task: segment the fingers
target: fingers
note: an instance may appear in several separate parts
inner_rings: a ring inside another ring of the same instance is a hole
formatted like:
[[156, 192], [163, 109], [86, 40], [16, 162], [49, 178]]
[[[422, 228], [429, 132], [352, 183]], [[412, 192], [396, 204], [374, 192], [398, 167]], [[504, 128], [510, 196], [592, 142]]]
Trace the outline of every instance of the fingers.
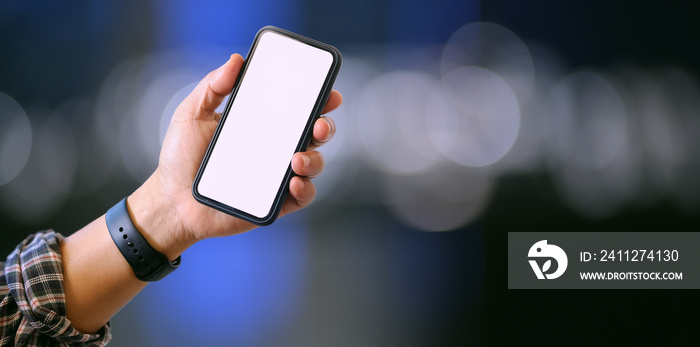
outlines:
[[[314, 125], [312, 141], [308, 149], [314, 149], [329, 141], [334, 135], [336, 130], [335, 123], [332, 118], [324, 116], [316, 121]], [[341, 93], [335, 90], [332, 90], [323, 112], [324, 114], [334, 110], [342, 104], [343, 98]]]
[[224, 100], [232, 90], [233, 86], [243, 64], [243, 58], [238, 54], [233, 54], [227, 62], [217, 69], [211, 72], [198, 84], [190, 95], [183, 101], [183, 105], [187, 110], [188, 115], [196, 119], [211, 117], [216, 109]]
[[301, 152], [295, 153], [292, 159], [292, 169], [297, 175], [312, 178], [316, 177], [321, 174], [325, 166], [324, 159], [322, 154], [316, 151], [308, 151], [306, 152]]
[[314, 125], [313, 132], [312, 140], [309, 146], [309, 149], [315, 149], [326, 143], [332, 139], [336, 131], [335, 123], [331, 117], [323, 116], [316, 121]]
[[243, 64], [243, 58], [238, 54], [233, 54], [225, 64], [214, 71], [209, 73], [197, 88], [204, 89], [200, 98], [200, 108], [205, 111], [214, 112], [232, 90], [233, 86]]
[[233, 54], [226, 63], [217, 69], [209, 73], [199, 84], [196, 89], [201, 89], [199, 97], [199, 106], [203, 111], [214, 112], [221, 104], [231, 91], [243, 64], [243, 58], [238, 54]]
[[343, 99], [342, 94], [336, 90], [332, 90], [330, 94], [329, 98], [322, 112], [324, 114], [332, 111], [339, 107], [342, 103]]
[[[281, 216], [301, 209], [307, 206], [314, 200], [316, 193], [315, 185], [309, 180], [319, 175], [323, 170], [325, 165], [323, 157], [321, 154], [313, 149], [330, 140], [335, 133], [335, 124], [332, 118], [324, 116], [318, 119], [314, 125], [312, 142], [307, 152], [300, 152], [295, 154], [292, 159], [292, 169], [298, 176], [293, 177], [290, 182], [289, 191], [290, 195], [282, 208]], [[323, 112], [326, 113], [338, 108], [342, 102], [342, 96], [338, 91], [332, 90]]]
[[313, 183], [308, 179], [297, 176], [294, 176], [290, 182], [289, 192], [293, 200], [288, 199], [286, 203], [290, 205], [283, 208], [284, 212], [287, 213], [306, 207], [314, 200], [316, 193], [316, 189]]

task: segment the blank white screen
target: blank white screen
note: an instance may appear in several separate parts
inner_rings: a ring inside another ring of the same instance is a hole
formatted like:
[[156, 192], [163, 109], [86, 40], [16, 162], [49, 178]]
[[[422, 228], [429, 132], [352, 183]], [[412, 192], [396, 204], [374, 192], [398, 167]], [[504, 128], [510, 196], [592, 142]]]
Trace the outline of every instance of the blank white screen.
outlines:
[[198, 185], [198, 191], [202, 195], [260, 218], [267, 216], [271, 209], [273, 202], [324, 82], [333, 62], [333, 54], [268, 30], [261, 35], [219, 136]]

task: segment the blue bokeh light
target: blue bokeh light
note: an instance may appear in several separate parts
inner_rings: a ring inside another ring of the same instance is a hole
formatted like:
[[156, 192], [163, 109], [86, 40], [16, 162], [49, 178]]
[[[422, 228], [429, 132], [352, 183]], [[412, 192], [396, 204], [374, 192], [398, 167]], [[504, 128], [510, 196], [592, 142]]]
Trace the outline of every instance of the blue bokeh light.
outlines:
[[196, 48], [213, 47], [237, 47], [243, 45], [249, 45], [258, 29], [267, 25], [273, 25], [293, 30], [298, 29], [299, 7], [298, 1], [275, 0], [247, 1], [227, 1], [223, 0], [211, 1], [170, 1], [158, 0], [153, 2], [155, 19], [155, 43], [156, 49], [163, 50], [186, 47], [192, 47], [191, 53], [196, 55]]
[[[151, 327], [145, 333], [150, 345], [184, 346], [205, 345], [220, 345], [224, 340], [234, 345], [250, 346], [285, 327], [298, 314], [304, 300], [303, 296], [307, 269], [307, 227], [301, 218], [294, 216], [280, 220], [270, 227], [239, 235], [202, 241], [189, 249], [182, 256], [183, 261], [176, 275], [149, 286], [139, 295], [140, 318]], [[173, 327], [187, 327], [187, 329], [173, 329]]]

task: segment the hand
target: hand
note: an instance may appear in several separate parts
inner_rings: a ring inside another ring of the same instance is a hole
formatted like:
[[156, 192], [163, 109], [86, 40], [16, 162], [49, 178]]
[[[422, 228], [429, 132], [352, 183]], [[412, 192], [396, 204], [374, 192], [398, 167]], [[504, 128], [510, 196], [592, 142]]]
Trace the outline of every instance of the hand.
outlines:
[[[154, 247], [168, 256], [171, 260], [197, 241], [207, 238], [237, 234], [253, 229], [255, 225], [233, 217], [201, 204], [193, 198], [191, 190], [196, 173], [221, 117], [215, 110], [231, 91], [243, 63], [243, 58], [235, 53], [225, 64], [206, 76], [176, 110], [169, 126], [161, 151], [158, 167], [154, 173], [127, 201], [135, 223]], [[315, 188], [310, 179], [320, 174], [325, 166], [322, 155], [314, 149], [331, 139], [335, 131], [335, 125], [331, 118], [321, 117], [314, 125], [312, 142], [308, 151], [295, 154], [292, 159], [292, 169], [298, 176], [293, 177], [290, 183], [289, 194], [282, 208], [280, 216], [296, 211], [309, 205], [315, 197]], [[332, 111], [342, 103], [342, 94], [333, 90], [323, 112]], [[242, 166], [241, 170], [255, 170]]]

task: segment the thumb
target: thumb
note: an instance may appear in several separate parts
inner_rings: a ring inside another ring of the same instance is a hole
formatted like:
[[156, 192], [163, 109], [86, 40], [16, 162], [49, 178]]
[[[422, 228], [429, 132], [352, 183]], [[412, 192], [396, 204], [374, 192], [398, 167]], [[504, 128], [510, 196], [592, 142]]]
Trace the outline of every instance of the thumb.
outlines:
[[185, 102], [188, 106], [191, 115], [195, 118], [199, 118], [211, 116], [218, 107], [232, 90], [233, 86], [243, 64], [243, 59], [241, 55], [237, 54], [233, 54], [227, 62], [217, 69], [211, 72], [198, 84], [190, 95], [186, 98]]

